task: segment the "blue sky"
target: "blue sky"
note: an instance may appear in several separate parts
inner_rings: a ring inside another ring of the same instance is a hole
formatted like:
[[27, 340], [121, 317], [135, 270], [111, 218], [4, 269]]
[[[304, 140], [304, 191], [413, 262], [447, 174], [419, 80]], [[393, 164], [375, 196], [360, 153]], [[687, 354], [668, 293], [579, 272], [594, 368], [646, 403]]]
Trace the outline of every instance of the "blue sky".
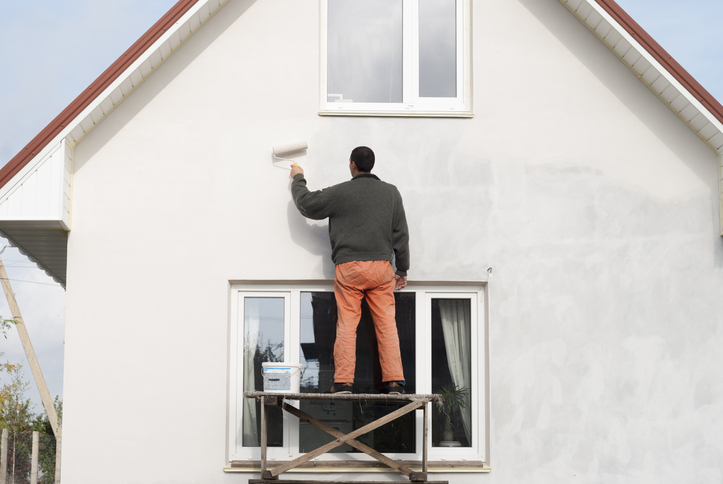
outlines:
[[[4, 165], [15, 155], [79, 94], [166, 12], [178, 0], [125, 0], [121, 1], [73, 0], [39, 0], [31, 2], [4, 2], [0, 19], [0, 62], [3, 74], [0, 79], [0, 166]], [[62, 385], [64, 334], [64, 290], [14, 248], [8, 248], [1, 255], [51, 394], [62, 396]], [[0, 352], [4, 352], [3, 360], [24, 363], [25, 378], [31, 385], [35, 412], [42, 412], [42, 407], [17, 332], [11, 330], [7, 340], [0, 337]], [[11, 315], [5, 297], [0, 294], [0, 315], [8, 319]], [[0, 238], [0, 246], [8, 244], [5, 239]]]
[[[0, 63], [4, 75], [0, 76], [0, 167], [6, 163], [174, 4], [176, 0], [38, 0], [31, 2], [5, 2], [0, 20]], [[723, 13], [723, 0], [617, 0], [619, 4], [640, 24], [719, 101], [723, 101], [723, 30], [719, 26]], [[2, 255], [52, 395], [62, 394], [64, 310], [64, 291], [13, 248], [9, 248]], [[0, 350], [10, 361], [26, 361], [15, 331], [7, 341], [0, 338]], [[11, 317], [4, 298], [0, 296], [0, 316]], [[37, 411], [41, 410], [38, 396], [33, 396]], [[32, 380], [28, 369], [26, 379]]]
[[707, 90], [723, 104], [723, 30], [720, 25], [720, 21], [723, 16], [723, 1], [719, 0], [615, 0], [635, 20]]

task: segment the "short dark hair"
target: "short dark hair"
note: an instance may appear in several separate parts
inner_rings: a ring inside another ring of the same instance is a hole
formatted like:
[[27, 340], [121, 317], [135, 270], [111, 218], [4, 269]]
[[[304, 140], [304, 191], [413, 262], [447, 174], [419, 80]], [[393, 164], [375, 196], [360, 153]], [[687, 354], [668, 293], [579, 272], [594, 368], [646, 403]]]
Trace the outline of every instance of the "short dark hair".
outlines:
[[374, 166], [375, 160], [375, 156], [373, 151], [369, 148], [365, 146], [360, 146], [353, 149], [350, 156], [350, 161], [354, 162], [356, 166], [359, 171], [367, 173], [371, 171]]

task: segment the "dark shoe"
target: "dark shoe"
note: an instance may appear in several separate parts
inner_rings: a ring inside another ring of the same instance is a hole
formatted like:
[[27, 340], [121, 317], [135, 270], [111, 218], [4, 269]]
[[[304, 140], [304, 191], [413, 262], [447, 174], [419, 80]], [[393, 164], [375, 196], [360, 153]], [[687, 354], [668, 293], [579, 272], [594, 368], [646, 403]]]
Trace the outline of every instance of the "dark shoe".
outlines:
[[352, 392], [352, 386], [351, 384], [343, 383], [334, 383], [334, 384], [331, 389], [330, 393], [337, 394], [351, 394]]
[[386, 382], [386, 385], [388, 394], [404, 394], [405, 392], [403, 386], [402, 386], [397, 382]]

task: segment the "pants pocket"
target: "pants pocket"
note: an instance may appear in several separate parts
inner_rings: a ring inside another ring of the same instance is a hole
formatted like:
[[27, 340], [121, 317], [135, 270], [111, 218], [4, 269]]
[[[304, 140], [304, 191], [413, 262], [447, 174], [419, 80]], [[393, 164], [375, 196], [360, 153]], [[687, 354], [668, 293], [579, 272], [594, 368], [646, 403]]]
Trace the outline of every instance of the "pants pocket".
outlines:
[[345, 263], [338, 266], [340, 276], [343, 283], [352, 285], [357, 283], [360, 278], [361, 274], [358, 267], [355, 263], [351, 262], [349, 263]]

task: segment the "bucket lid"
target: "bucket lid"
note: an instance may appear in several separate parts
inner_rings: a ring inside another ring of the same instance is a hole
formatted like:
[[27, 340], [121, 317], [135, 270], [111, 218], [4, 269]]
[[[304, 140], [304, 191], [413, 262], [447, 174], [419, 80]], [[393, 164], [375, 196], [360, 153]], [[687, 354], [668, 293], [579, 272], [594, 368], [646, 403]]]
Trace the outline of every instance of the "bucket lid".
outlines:
[[300, 368], [301, 366], [300, 364], [296, 363], [274, 362], [262, 362], [262, 367], [265, 368]]

